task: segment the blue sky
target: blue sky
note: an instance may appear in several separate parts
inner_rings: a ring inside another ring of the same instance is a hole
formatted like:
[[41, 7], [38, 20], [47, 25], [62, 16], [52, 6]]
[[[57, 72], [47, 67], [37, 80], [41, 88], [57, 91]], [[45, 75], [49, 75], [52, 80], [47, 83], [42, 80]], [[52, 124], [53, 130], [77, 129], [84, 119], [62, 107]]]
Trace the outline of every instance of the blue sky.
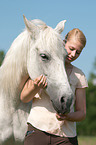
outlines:
[[68, 31], [69, 31], [74, 28], [78, 28], [83, 31], [87, 39], [87, 43], [86, 46], [82, 52], [80, 56], [73, 64], [81, 69], [82, 69], [88, 79], [88, 77], [90, 72], [92, 71], [93, 67], [93, 63], [95, 59], [96, 55], [96, 46], [95, 42], [96, 36], [95, 38], [96, 30], [96, 0], [79, 0], [81, 1], [75, 0], [70, 0], [68, 1], [62, 0], [15, 0], [17, 1], [10, 0], [2, 0], [0, 3], [0, 50], [4, 50], [5, 52], [6, 53], [10, 47], [10, 46], [15, 38], [22, 32], [25, 27], [23, 19], [23, 14], [29, 19], [39, 19], [43, 20], [46, 24], [54, 28], [55, 28], [56, 24], [62, 20], [66, 19], [67, 21], [65, 25], [65, 29], [63, 33], [62, 34], [63, 39], [65, 35]]

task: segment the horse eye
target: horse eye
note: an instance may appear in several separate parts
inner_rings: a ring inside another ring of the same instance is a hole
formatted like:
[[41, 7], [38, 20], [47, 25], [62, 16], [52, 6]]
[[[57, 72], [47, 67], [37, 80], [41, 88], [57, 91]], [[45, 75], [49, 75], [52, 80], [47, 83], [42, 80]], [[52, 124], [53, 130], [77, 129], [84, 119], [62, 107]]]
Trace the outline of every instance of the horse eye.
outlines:
[[45, 54], [41, 53], [43, 54], [40, 54], [41, 57], [43, 61], [49, 60], [49, 56]]

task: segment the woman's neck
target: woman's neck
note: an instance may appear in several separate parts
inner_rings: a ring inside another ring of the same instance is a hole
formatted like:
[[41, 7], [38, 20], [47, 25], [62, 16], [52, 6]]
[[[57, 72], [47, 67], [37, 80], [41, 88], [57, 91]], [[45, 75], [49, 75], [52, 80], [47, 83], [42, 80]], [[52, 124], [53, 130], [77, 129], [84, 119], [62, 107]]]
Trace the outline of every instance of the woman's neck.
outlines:
[[65, 62], [65, 66], [66, 68], [71, 67], [72, 67], [72, 64], [67, 62]]

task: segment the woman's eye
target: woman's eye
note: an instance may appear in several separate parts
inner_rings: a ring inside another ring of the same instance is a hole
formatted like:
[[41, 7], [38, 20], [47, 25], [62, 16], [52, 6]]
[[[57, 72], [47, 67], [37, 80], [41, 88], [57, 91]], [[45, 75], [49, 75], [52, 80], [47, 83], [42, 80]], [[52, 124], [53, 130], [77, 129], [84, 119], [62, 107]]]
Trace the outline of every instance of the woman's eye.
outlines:
[[75, 49], [72, 48], [68, 48], [72, 51]]
[[49, 60], [49, 56], [45, 54], [40, 54], [40, 55], [42, 59], [42, 61], [44, 61]]
[[77, 54], [80, 54], [81, 52], [76, 51]]

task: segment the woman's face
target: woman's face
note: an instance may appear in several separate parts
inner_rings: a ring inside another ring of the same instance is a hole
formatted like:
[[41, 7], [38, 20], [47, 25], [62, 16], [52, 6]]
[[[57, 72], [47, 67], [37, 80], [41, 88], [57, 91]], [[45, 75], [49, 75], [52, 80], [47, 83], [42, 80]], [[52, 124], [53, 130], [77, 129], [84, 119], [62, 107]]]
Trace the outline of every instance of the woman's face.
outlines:
[[65, 49], [67, 50], [68, 54], [66, 58], [66, 63], [70, 63], [78, 58], [83, 48], [82, 44], [78, 41], [76, 40], [72, 41], [74, 40], [71, 40], [67, 41], [65, 45]]

